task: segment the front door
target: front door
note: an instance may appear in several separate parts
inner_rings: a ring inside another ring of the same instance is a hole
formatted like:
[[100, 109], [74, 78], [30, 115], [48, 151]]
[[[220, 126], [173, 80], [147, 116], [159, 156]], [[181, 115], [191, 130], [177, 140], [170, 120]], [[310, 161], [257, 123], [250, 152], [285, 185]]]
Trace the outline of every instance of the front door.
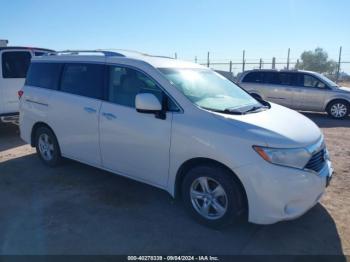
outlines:
[[325, 97], [327, 92], [328, 88], [325, 83], [324, 83], [315, 77], [311, 75], [307, 74], [298, 74], [298, 79], [297, 84], [295, 87], [296, 92], [295, 93], [294, 103], [294, 107], [299, 110], [322, 111], [323, 109]]
[[135, 96], [139, 93], [153, 93], [159, 100], [163, 100], [163, 93], [154, 81], [142, 73], [133, 69], [116, 66], [109, 66], [109, 83], [108, 102], [103, 102], [100, 114], [100, 141], [102, 161], [104, 167], [120, 174], [155, 185], [162, 187], [166, 187], [168, 176], [170, 140], [171, 138], [171, 131], [172, 113], [167, 111], [166, 119], [160, 119], [151, 114], [138, 113], [135, 108]]

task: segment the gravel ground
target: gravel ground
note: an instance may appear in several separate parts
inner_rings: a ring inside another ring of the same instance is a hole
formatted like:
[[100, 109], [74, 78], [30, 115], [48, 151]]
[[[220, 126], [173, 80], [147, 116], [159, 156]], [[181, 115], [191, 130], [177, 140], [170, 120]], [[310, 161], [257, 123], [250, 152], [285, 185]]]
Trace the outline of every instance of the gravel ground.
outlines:
[[34, 153], [35, 151], [19, 139], [17, 127], [7, 124], [0, 124], [0, 254], [190, 254], [312, 254], [350, 254], [350, 120], [332, 120], [321, 114], [305, 114], [321, 127], [324, 133], [336, 173], [321, 202], [299, 219], [266, 226], [254, 225], [244, 221], [220, 231], [215, 231], [201, 226], [188, 217], [180, 203], [173, 201], [169, 195], [161, 190], [72, 161], [67, 161], [60, 167], [53, 169], [43, 166]]

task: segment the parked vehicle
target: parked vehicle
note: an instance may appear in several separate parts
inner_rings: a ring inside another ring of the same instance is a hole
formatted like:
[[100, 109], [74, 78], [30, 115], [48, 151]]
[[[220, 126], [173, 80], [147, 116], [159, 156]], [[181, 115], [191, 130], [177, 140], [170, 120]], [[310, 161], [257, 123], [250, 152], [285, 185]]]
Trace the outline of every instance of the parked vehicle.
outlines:
[[18, 90], [21, 89], [24, 84], [25, 79], [28, 68], [30, 64], [30, 61], [33, 56], [40, 56], [48, 52], [52, 52], [52, 50], [45, 49], [39, 48], [15, 47], [0, 47], [0, 117], [11, 116], [18, 115]]
[[36, 148], [40, 159], [49, 166], [57, 166], [63, 156], [164, 189], [174, 197], [181, 197], [190, 213], [199, 221], [213, 227], [225, 225], [234, 221], [242, 212], [247, 211], [249, 221], [261, 224], [267, 224], [299, 217], [319, 201], [333, 173], [322, 133], [312, 121], [297, 112], [273, 103], [259, 102], [229, 80], [209, 69], [196, 64], [172, 59], [124, 52], [113, 53], [101, 51], [103, 55], [74, 52], [33, 58], [25, 84], [20, 93], [20, 129], [22, 138]]
[[341, 87], [326, 77], [318, 73], [309, 71], [293, 70], [286, 71], [286, 70], [279, 71], [275, 70], [253, 70], [242, 73], [237, 83], [255, 97], [264, 99], [290, 108], [298, 110], [322, 112], [327, 112], [332, 118], [343, 119], [350, 113], [350, 87]]

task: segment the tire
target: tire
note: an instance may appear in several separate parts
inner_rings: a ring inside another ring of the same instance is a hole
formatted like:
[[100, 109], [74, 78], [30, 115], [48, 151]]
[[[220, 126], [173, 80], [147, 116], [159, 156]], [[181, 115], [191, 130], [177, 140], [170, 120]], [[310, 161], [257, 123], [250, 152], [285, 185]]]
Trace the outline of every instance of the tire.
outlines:
[[[200, 223], [210, 227], [218, 229], [228, 225], [234, 222], [239, 218], [244, 206], [244, 197], [240, 185], [228, 170], [217, 166], [200, 166], [190, 169], [185, 176], [182, 185], [182, 198], [187, 211]], [[207, 183], [209, 190], [203, 190], [203, 184], [205, 188]], [[215, 192], [218, 194], [215, 198]]]
[[37, 153], [42, 162], [46, 165], [52, 167], [59, 165], [62, 159], [58, 142], [57, 141], [56, 137], [52, 131], [49, 128], [45, 127], [40, 127], [36, 130], [35, 137], [35, 145]]
[[350, 111], [349, 103], [347, 101], [341, 100], [333, 100], [327, 107], [327, 112], [329, 116], [335, 119], [342, 119], [346, 118]]

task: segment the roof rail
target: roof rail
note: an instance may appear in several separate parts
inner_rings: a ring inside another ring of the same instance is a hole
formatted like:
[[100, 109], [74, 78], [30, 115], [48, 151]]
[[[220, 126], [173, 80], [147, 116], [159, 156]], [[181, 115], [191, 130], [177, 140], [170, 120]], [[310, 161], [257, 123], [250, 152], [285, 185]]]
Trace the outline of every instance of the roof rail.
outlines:
[[157, 55], [153, 55], [145, 54], [145, 56], [159, 58], [176, 59], [175, 58], [167, 56]]
[[110, 48], [112, 49], [107, 49], [112, 51], [116, 50], [114, 51], [121, 51], [138, 54], [143, 56], [154, 57], [163, 58], [174, 59], [173, 57], [158, 55], [154, 55], [138, 51], [129, 49], [116, 49]]
[[98, 54], [98, 53], [102, 54], [107, 57], [116, 56], [120, 57], [124, 57], [126, 56], [122, 54], [117, 52], [112, 51], [98, 50], [65, 50], [61, 51], [51, 52], [46, 54], [47, 56], [60, 55], [76, 55], [85, 54], [85, 55], [90, 53], [91, 54]]

